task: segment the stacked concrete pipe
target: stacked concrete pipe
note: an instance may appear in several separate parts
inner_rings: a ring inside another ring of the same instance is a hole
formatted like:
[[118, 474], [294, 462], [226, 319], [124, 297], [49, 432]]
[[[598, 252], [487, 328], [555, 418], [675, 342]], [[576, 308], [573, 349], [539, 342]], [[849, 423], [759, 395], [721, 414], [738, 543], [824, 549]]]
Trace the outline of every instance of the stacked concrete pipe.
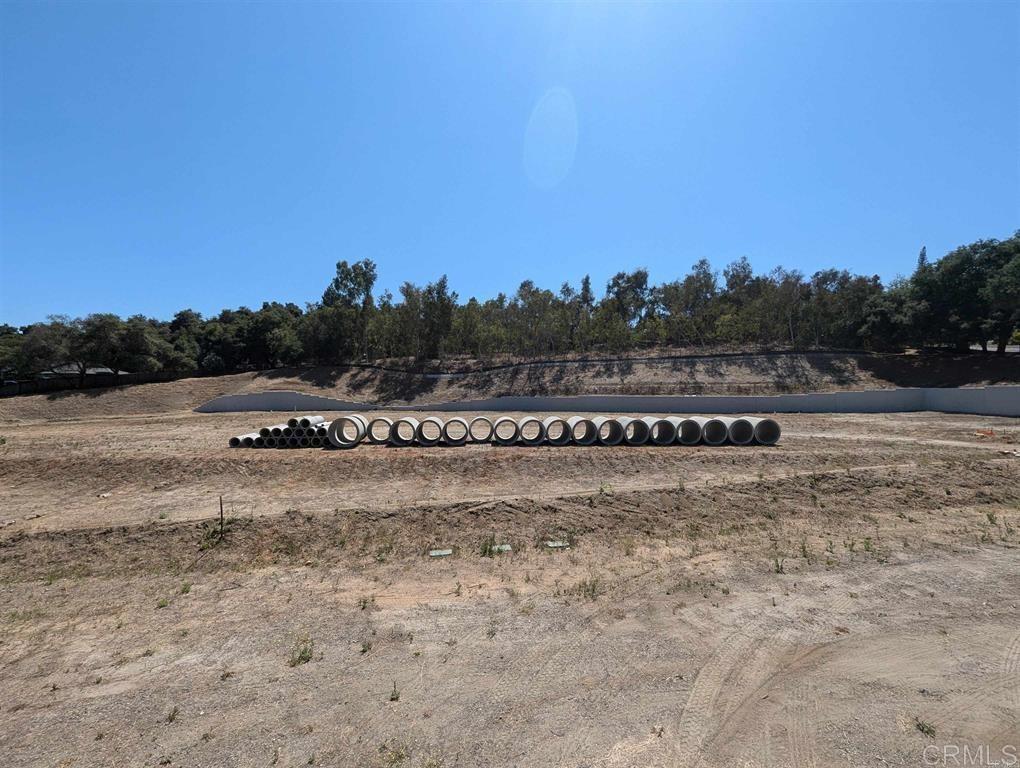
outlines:
[[464, 418], [459, 416], [444, 420], [434, 415], [418, 419], [407, 415], [394, 421], [385, 417], [367, 418], [359, 414], [347, 414], [328, 422], [321, 416], [294, 417], [287, 422], [229, 438], [230, 447], [278, 448], [319, 447], [353, 448], [366, 440], [375, 445], [412, 446], [462, 446], [468, 443], [492, 443], [505, 446], [520, 444], [527, 446], [604, 445], [608, 446], [673, 445], [776, 445], [781, 435], [780, 425], [772, 418], [748, 417], [662, 417], [552, 416], [541, 419], [531, 416], [516, 419], [509, 416]]

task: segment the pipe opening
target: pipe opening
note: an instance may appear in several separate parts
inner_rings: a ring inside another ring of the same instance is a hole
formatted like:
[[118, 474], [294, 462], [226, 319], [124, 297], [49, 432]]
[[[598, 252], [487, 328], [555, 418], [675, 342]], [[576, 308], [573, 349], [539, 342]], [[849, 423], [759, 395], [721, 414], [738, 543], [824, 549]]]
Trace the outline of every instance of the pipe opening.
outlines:
[[542, 440], [543, 436], [543, 428], [541, 423], [537, 419], [529, 418], [522, 421], [520, 425], [520, 436], [523, 441], [527, 443], [536, 444]]
[[270, 448], [274, 448], [277, 446], [278, 440], [276, 437], [269, 437], [264, 439], [264, 443], [265, 447]]
[[310, 439], [311, 447], [322, 447], [323, 441], [321, 437], [317, 436]]
[[545, 423], [546, 434], [546, 438], [549, 443], [555, 445], [563, 445], [570, 441], [570, 433], [567, 423], [561, 419], [557, 418], [551, 418]]
[[450, 419], [444, 426], [443, 433], [446, 440], [450, 442], [460, 443], [466, 440], [468, 436], [468, 425], [462, 419]]
[[287, 438], [287, 448], [294, 448], [299, 447], [299, 438], [291, 436]]
[[761, 445], [773, 445], [777, 443], [781, 435], [781, 430], [779, 424], [775, 420], [766, 418], [760, 421], [754, 426], [754, 434], [755, 438]]
[[725, 443], [728, 437], [728, 431], [727, 426], [723, 421], [716, 419], [711, 419], [704, 425], [703, 434], [704, 441], [709, 445], [717, 446]]
[[650, 429], [646, 423], [636, 419], [629, 422], [624, 429], [624, 437], [625, 441], [636, 446], [648, 442]]
[[606, 420], [598, 426], [598, 438], [601, 443], [608, 445], [615, 445], [620, 443], [623, 439], [624, 435], [624, 431], [619, 422], [612, 420]]
[[651, 441], [657, 445], [667, 445], [673, 443], [676, 438], [676, 427], [665, 419], [661, 419], [654, 422], [650, 431]]
[[419, 429], [421, 439], [431, 444], [437, 443], [442, 437], [441, 425], [434, 420], [430, 419], [426, 419], [421, 422]]
[[299, 447], [306, 448], [311, 445], [311, 438], [305, 436], [298, 439], [299, 441]]
[[239, 437], [231, 437], [228, 442], [229, 447], [234, 448], [239, 447], [243, 440]]
[[702, 433], [702, 429], [700, 424], [692, 419], [684, 419], [681, 423], [679, 433], [679, 442], [684, 445], [694, 445], [701, 441]]
[[377, 417], [370, 422], [367, 429], [367, 436], [370, 442], [374, 444], [382, 444], [389, 441], [392, 427], [392, 420], [382, 417]]
[[487, 442], [491, 440], [493, 436], [493, 426], [490, 420], [482, 416], [478, 416], [471, 420], [468, 430], [469, 435], [472, 441], [477, 442]]
[[505, 444], [514, 442], [517, 438], [519, 434], [519, 429], [517, 423], [513, 420], [509, 418], [498, 419], [494, 426], [494, 436], [500, 442]]
[[729, 438], [734, 444], [741, 445], [748, 445], [754, 438], [754, 427], [751, 422], [745, 419], [737, 419], [730, 425], [729, 432]]
[[412, 423], [405, 420], [400, 420], [394, 423], [392, 434], [396, 443], [402, 445], [408, 445], [412, 443], [415, 438], [415, 427]]

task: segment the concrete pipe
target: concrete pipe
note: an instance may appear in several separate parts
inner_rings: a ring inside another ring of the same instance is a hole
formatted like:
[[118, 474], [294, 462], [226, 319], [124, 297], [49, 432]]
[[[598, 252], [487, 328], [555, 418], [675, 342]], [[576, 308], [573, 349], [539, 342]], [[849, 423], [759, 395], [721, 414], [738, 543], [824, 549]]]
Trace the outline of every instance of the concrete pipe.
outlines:
[[666, 418], [647, 416], [641, 419], [649, 428], [649, 438], [652, 443], [660, 446], [672, 444], [676, 439], [676, 426]]
[[547, 443], [554, 446], [563, 446], [569, 444], [571, 440], [571, 434], [570, 427], [566, 420], [557, 416], [551, 416], [543, 420], [543, 426]]
[[365, 437], [367, 430], [367, 420], [359, 414], [351, 414], [336, 418], [331, 423], [327, 431], [327, 438], [330, 444], [337, 448], [352, 448], [358, 445]]
[[384, 417], [375, 417], [369, 421], [367, 432], [367, 438], [370, 443], [376, 445], [380, 445], [387, 444], [390, 440], [391, 431], [393, 424], [392, 420]]
[[404, 417], [393, 422], [390, 432], [389, 441], [394, 446], [404, 447], [413, 445], [419, 424], [418, 420], [412, 417]]
[[282, 436], [288, 438], [294, 436], [294, 428], [287, 425], [282, 431]]
[[599, 416], [592, 419], [592, 422], [595, 426], [598, 441], [601, 445], [612, 446], [619, 445], [624, 440], [624, 430], [618, 421], [613, 418]]
[[519, 425], [513, 417], [504, 416], [497, 418], [493, 425], [493, 439], [497, 444], [505, 446], [513, 445], [518, 440], [520, 433]]
[[630, 417], [621, 417], [617, 419], [624, 433], [623, 442], [629, 445], [644, 445], [648, 441], [650, 433], [650, 428], [643, 420]]
[[488, 418], [484, 416], [476, 416], [470, 421], [468, 430], [470, 441], [478, 443], [487, 443], [492, 441], [494, 434], [493, 422]]
[[233, 448], [240, 447], [251, 447], [255, 438], [259, 437], [258, 433], [247, 434], [229, 438], [228, 445]]
[[598, 439], [598, 431], [593, 421], [585, 417], [575, 416], [567, 419], [571, 441], [576, 444], [586, 446], [594, 445]]
[[707, 420], [704, 426], [702, 436], [705, 444], [712, 446], [719, 446], [725, 444], [729, 437], [729, 427], [733, 419], [726, 417], [717, 417]]
[[781, 435], [781, 428], [776, 420], [769, 418], [763, 418], [747, 417], [746, 420], [752, 424], [754, 429], [754, 438], [757, 443], [768, 446], [774, 445], [778, 442]]
[[303, 437], [298, 438], [299, 442], [299, 447], [303, 448], [307, 448], [311, 446], [311, 438], [305, 436], [301, 436]]
[[306, 436], [306, 430], [301, 427], [296, 427], [291, 429], [291, 436], [293, 437], [300, 438]]
[[278, 437], [282, 434], [282, 430], [286, 427], [286, 424], [280, 424], [269, 427], [265, 427], [259, 430], [260, 437], [267, 438], [271, 436]]
[[311, 447], [315, 448], [319, 448], [323, 446], [323, 438], [318, 436], [310, 438], [310, 443]]
[[270, 436], [271, 437], [264, 438], [265, 448], [277, 448], [278, 438]]
[[420, 446], [431, 447], [437, 445], [442, 438], [443, 421], [437, 417], [431, 416], [425, 418], [420, 422], [415, 431], [415, 438]]
[[542, 444], [546, 438], [544, 423], [535, 417], [527, 416], [519, 421], [518, 425], [520, 441], [527, 446], [537, 446]]
[[736, 445], [748, 445], [752, 443], [754, 439], [754, 424], [748, 419], [744, 417], [740, 417], [732, 420], [729, 426], [728, 435], [730, 442]]
[[288, 419], [287, 424], [288, 427], [293, 428], [299, 426], [300, 417], [293, 417]]
[[326, 419], [322, 416], [305, 416], [300, 419], [298, 425], [306, 430], [312, 426], [324, 423]]
[[265, 444], [266, 439], [260, 435], [258, 438], [256, 438], [253, 444], [253, 447], [259, 449], [266, 447]]
[[287, 439], [287, 448], [296, 448], [300, 447], [299, 438], [292, 436]]
[[315, 436], [321, 438], [326, 438], [328, 435], [328, 429], [331, 422], [324, 422], [315, 427]]
[[469, 423], [464, 419], [457, 416], [446, 421], [442, 428], [442, 438], [445, 443], [450, 446], [461, 446], [465, 444], [469, 438], [470, 432]]
[[681, 445], [690, 446], [696, 445], [701, 442], [704, 426], [708, 419], [704, 417], [695, 416], [683, 418], [680, 422], [677, 439]]

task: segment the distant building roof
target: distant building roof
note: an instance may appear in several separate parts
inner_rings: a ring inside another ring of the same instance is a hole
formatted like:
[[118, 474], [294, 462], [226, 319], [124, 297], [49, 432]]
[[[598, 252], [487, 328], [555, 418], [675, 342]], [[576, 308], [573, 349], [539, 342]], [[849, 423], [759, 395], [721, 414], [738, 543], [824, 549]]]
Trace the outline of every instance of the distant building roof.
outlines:
[[[37, 378], [61, 378], [75, 376], [79, 376], [80, 372], [78, 366], [73, 364], [62, 364], [48, 369], [37, 374]], [[126, 374], [129, 372], [116, 370], [104, 366], [86, 367], [85, 376], [100, 375]]]

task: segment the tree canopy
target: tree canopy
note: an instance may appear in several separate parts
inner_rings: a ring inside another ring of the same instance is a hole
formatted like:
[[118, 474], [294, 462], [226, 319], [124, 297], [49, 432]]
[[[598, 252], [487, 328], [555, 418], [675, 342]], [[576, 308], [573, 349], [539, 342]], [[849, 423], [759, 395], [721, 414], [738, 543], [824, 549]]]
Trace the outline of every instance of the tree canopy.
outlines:
[[387, 291], [375, 296], [376, 266], [371, 260], [339, 262], [319, 301], [302, 306], [267, 301], [258, 309], [226, 309], [209, 318], [185, 308], [167, 322], [138, 315], [123, 319], [107, 312], [80, 318], [57, 316], [20, 328], [0, 324], [0, 367], [5, 377], [29, 377], [56, 366], [71, 366], [83, 378], [90, 367], [102, 366], [131, 372], [164, 371], [183, 375], [406, 357], [434, 359], [455, 355], [483, 357], [501, 354], [537, 356], [596, 351], [616, 352], [660, 346], [757, 349], [856, 349], [895, 350], [910, 346], [965, 350], [976, 344], [1002, 352], [1020, 331], [1020, 231], [1007, 240], [982, 240], [960, 247], [932, 263], [923, 248], [912, 276], [883, 286], [879, 278], [826, 268], [809, 276], [781, 268], [757, 276], [745, 257], [715, 273], [706, 259], [698, 260], [684, 277], [655, 286], [644, 268], [613, 275], [599, 300], [587, 275], [554, 291], [525, 280], [512, 294], [461, 302], [444, 275], [423, 287], [405, 281], [396, 298]]

